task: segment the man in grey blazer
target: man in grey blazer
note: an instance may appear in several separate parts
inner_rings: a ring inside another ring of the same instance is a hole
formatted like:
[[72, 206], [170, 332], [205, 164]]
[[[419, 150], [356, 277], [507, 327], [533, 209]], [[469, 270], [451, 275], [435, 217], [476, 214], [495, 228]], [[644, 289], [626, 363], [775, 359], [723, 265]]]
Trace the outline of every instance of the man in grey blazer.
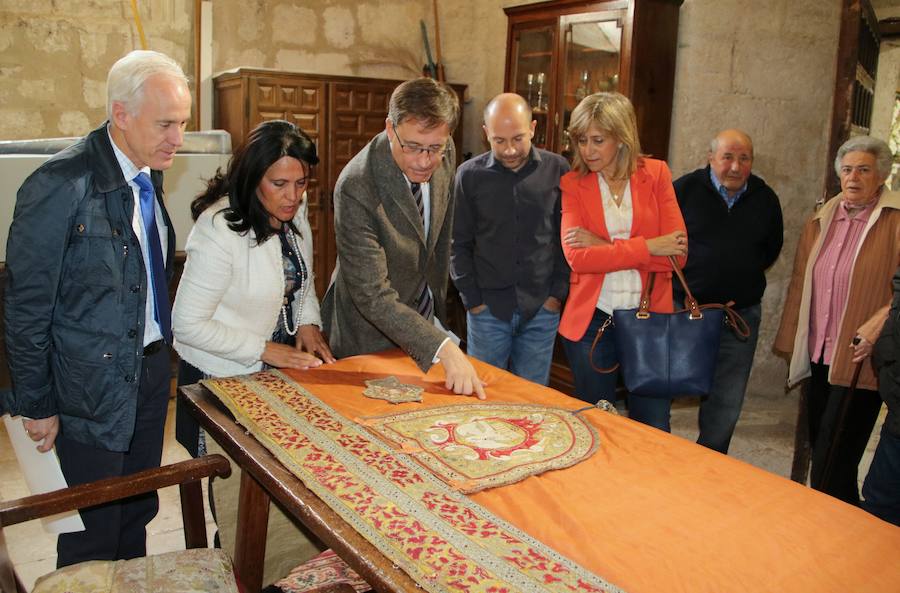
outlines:
[[465, 355], [434, 320], [444, 318], [452, 224], [451, 185], [455, 168], [455, 151], [451, 136], [459, 115], [459, 103], [453, 90], [431, 79], [424, 78], [403, 82], [392, 94], [385, 128], [346, 165], [336, 184], [334, 194], [337, 265], [322, 306], [323, 323], [333, 352], [338, 358], [401, 347], [425, 373], [437, 361], [444, 366], [447, 388], [458, 394], [484, 396], [484, 384]]

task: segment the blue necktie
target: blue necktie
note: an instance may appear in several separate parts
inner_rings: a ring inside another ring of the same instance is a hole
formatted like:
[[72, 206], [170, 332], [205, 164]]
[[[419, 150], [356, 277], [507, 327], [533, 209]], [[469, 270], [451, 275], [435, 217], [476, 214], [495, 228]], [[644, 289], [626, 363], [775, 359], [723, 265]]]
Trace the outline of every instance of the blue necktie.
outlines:
[[155, 217], [155, 191], [150, 178], [146, 173], [141, 172], [134, 179], [135, 183], [140, 187], [140, 205], [144, 229], [148, 245], [144, 247], [149, 249], [151, 287], [154, 305], [154, 316], [167, 343], [172, 344], [171, 325], [171, 317], [166, 274], [158, 228]]

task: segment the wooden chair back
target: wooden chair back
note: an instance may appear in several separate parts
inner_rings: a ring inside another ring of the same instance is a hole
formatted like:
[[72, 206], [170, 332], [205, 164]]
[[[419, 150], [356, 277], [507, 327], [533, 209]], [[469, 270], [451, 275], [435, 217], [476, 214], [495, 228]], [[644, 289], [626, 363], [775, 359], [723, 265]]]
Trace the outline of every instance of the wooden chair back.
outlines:
[[180, 490], [186, 549], [207, 547], [206, 529], [202, 497], [201, 480], [208, 477], [228, 477], [232, 471], [229, 462], [221, 455], [211, 455], [202, 458], [189, 460], [141, 472], [123, 477], [112, 478], [9, 501], [0, 501], [0, 593], [27, 593], [12, 564], [3, 532], [4, 527], [59, 513], [93, 506], [153, 491], [177, 484]]

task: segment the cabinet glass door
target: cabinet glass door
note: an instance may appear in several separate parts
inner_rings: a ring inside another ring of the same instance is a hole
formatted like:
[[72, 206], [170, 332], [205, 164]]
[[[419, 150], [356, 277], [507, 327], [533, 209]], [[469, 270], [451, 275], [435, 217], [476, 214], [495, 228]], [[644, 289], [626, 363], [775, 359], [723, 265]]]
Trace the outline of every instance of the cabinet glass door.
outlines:
[[513, 39], [513, 70], [511, 78], [512, 90], [527, 99], [532, 108], [537, 125], [533, 142], [537, 147], [546, 148], [552, 132], [548, 127], [548, 115], [555, 107], [553, 92], [555, 79], [554, 68], [555, 22], [540, 26], [532, 26], [516, 30]]
[[602, 91], [617, 91], [619, 87], [623, 20], [625, 11], [606, 11], [561, 18], [560, 26], [563, 38], [561, 97], [559, 109], [561, 124], [557, 132], [557, 145], [564, 156], [571, 158], [573, 147], [566, 133], [572, 111], [585, 96]]

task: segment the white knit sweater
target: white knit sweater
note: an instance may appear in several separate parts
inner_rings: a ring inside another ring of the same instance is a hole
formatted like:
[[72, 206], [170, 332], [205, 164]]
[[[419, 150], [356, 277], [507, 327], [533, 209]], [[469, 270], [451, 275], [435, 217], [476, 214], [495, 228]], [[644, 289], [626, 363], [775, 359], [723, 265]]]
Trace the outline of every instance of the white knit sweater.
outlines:
[[[223, 198], [200, 215], [187, 239], [186, 248], [187, 259], [174, 304], [172, 321], [176, 352], [186, 361], [210, 376], [227, 376], [255, 372], [262, 368], [261, 355], [279, 320], [284, 293], [284, 276], [280, 241], [275, 236], [257, 246], [252, 230], [243, 236], [229, 229], [223, 214], [215, 214], [227, 205], [227, 198]], [[301, 234], [298, 240], [309, 274], [300, 325], [314, 324], [322, 327], [313, 273], [312, 234], [307, 218], [306, 198], [294, 219], [294, 224]], [[294, 306], [299, 306], [295, 297]]]

